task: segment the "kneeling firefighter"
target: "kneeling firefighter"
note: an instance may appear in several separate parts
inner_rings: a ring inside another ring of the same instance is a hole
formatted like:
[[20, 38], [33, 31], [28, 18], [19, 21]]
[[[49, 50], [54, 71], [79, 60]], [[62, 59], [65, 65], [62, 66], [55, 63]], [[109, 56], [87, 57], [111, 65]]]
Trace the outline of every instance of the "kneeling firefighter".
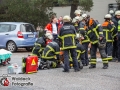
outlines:
[[104, 39], [103, 31], [102, 27], [97, 20], [93, 20], [95, 19], [88, 17], [90, 18], [87, 18], [86, 22], [88, 29], [87, 33], [91, 43], [91, 49], [90, 56], [91, 54], [90, 67], [88, 68], [93, 69], [91, 68], [96, 68], [96, 60], [97, 56], [96, 58], [97, 48], [99, 48], [99, 50], [103, 63], [103, 69], [107, 69], [108, 67], [108, 61], [107, 56], [105, 52], [105, 47], [103, 48], [99, 47], [99, 40], [101, 43], [102, 39], [104, 42], [105, 37]]
[[46, 32], [46, 34], [42, 37], [38, 38], [37, 41], [36, 41], [32, 51], [32, 54], [30, 55], [37, 55], [39, 58], [41, 56], [42, 52], [48, 43], [49, 42], [51, 42], [53, 38], [52, 34], [50, 32]]
[[44, 62], [49, 61], [51, 62], [50, 66], [53, 68], [56, 68], [59, 62], [58, 61], [58, 57], [56, 56], [58, 56], [60, 52], [60, 48], [58, 44], [59, 43], [57, 43], [53, 41], [49, 43], [43, 51], [42, 54], [42, 59]]

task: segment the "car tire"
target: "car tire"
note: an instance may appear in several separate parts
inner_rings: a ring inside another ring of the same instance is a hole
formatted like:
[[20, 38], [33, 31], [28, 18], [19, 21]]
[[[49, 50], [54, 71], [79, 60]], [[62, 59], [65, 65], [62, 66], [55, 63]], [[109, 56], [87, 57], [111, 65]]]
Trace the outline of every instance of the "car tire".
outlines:
[[30, 52], [32, 51], [32, 47], [26, 47], [26, 49], [29, 53]]
[[7, 44], [7, 50], [13, 52], [17, 51], [17, 47], [14, 41], [9, 41]]

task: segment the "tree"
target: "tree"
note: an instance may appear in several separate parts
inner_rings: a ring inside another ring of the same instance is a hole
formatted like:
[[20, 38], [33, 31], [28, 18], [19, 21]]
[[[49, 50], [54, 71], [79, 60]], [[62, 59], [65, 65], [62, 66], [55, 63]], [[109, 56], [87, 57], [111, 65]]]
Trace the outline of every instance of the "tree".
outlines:
[[4, 0], [5, 3], [0, 5], [0, 11], [2, 11], [2, 13], [0, 13], [0, 21], [6, 21], [21, 22], [26, 22], [31, 23], [35, 25], [35, 28], [38, 24], [39, 22], [40, 26], [44, 27], [46, 24], [47, 23], [49, 22], [49, 18], [50, 18], [52, 14], [55, 14], [52, 12], [53, 2], [52, 4], [51, 0]]
[[71, 9], [70, 14], [71, 18], [74, 18], [75, 14], [74, 16], [74, 12], [78, 7], [79, 5], [80, 7], [80, 9], [84, 11], [89, 11], [87, 12], [91, 11], [91, 10], [93, 6], [93, 1], [91, 0], [58, 0], [58, 3], [61, 5], [66, 5], [66, 4], [71, 6]]

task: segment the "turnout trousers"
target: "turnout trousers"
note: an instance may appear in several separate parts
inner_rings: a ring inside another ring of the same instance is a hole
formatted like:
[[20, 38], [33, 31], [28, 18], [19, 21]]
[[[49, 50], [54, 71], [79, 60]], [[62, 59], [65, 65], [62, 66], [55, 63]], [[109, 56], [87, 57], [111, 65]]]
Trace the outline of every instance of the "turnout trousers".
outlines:
[[120, 33], [118, 33], [118, 62], [120, 62]]
[[108, 61], [111, 61], [112, 60], [112, 56], [113, 44], [112, 42], [108, 42], [107, 41], [105, 50], [107, 55]]
[[81, 44], [84, 46], [85, 50], [85, 57], [84, 55], [85, 59], [84, 64], [87, 66], [89, 64], [88, 53], [88, 47], [89, 43], [88, 42], [86, 43]]
[[92, 66], [96, 66], [96, 60], [97, 56], [96, 58], [97, 48], [98, 48], [103, 62], [103, 65], [107, 65], [108, 67], [108, 61], [107, 56], [105, 50], [105, 48], [99, 48], [97, 43], [95, 44], [91, 44], [91, 56], [90, 65]]
[[79, 69], [78, 65], [77, 54], [76, 49], [68, 49], [64, 50], [64, 69], [65, 71], [69, 71], [69, 67], [70, 69], [69, 64], [69, 53], [70, 51], [71, 55], [73, 61], [74, 69], [77, 70]]

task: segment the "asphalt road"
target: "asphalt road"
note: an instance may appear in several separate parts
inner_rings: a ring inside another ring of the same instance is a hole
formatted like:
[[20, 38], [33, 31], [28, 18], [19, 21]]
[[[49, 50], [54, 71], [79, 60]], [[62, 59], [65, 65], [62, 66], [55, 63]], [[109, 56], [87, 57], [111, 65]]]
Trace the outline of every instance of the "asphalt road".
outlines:
[[[74, 72], [74, 71], [72, 68], [69, 73], [65, 73], [61, 71], [64, 69], [60, 68], [47, 70], [40, 70], [36, 73], [30, 74], [15, 74], [9, 75], [8, 80], [10, 81], [10, 85], [5, 87], [4, 86], [0, 86], [0, 90], [120, 90], [120, 63], [112, 62], [109, 63], [109, 68], [105, 70], [102, 69], [102, 63], [98, 62], [97, 64], [97, 68], [95, 69], [89, 69], [89, 67], [88, 66], [83, 68], [80, 72]], [[23, 65], [22, 64], [22, 57], [26, 57], [30, 52], [23, 51], [19, 51], [17, 52], [12, 54], [11, 60], [11, 64], [14, 63], [18, 63], [19, 66]], [[7, 69], [8, 65], [6, 66], [0, 66], [0, 76], [4, 75], [2, 74], [7, 74]], [[11, 79], [14, 77], [21, 78], [28, 78], [30, 79], [25, 81], [23, 80], [15, 80]], [[27, 83], [29, 82], [28, 86], [19, 86], [23, 84], [13, 84], [18, 82], [19, 83]]]

